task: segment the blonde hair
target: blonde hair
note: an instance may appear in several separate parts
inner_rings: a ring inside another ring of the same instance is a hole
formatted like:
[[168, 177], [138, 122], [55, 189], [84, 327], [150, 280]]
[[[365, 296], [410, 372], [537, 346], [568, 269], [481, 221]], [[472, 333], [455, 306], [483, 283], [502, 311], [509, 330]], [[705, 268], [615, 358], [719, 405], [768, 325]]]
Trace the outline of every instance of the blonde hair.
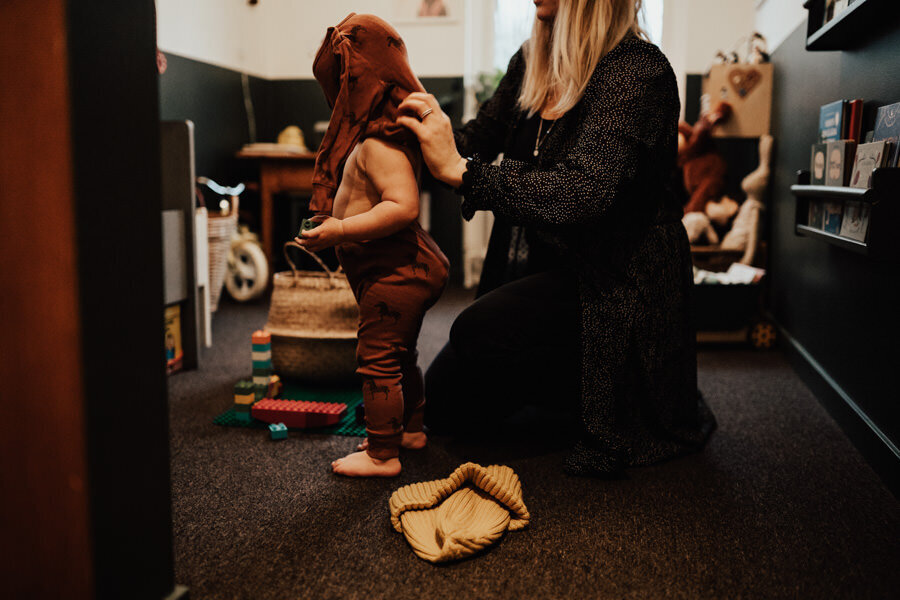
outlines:
[[638, 22], [638, 15], [641, 10], [642, 0], [560, 0], [557, 15], [551, 24], [535, 18], [531, 36], [525, 45], [526, 68], [517, 106], [530, 116], [540, 111], [551, 95], [555, 101], [549, 109], [560, 116], [576, 105], [581, 98], [598, 62], [630, 32], [647, 39]]

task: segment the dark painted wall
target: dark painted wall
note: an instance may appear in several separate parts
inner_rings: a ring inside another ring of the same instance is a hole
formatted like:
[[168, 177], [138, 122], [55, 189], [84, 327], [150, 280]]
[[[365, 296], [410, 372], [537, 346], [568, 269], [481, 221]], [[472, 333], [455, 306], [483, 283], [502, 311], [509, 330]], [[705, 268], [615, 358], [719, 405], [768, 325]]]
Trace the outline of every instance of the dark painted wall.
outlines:
[[818, 133], [819, 106], [834, 100], [860, 98], [866, 99], [865, 129], [872, 129], [874, 106], [900, 101], [900, 27], [869, 24], [869, 44], [849, 52], [808, 52], [804, 49], [806, 29], [805, 22], [774, 52], [775, 82], [773, 125], [776, 147], [771, 224], [771, 264], [773, 279], [769, 299], [773, 313], [780, 324], [860, 409], [869, 420], [895, 444], [900, 444], [900, 404], [894, 375], [900, 355], [900, 310], [894, 290], [900, 288], [900, 264], [876, 261], [817, 240], [794, 235], [795, 201], [789, 190], [798, 169], [809, 169], [810, 146]]
[[[257, 178], [250, 165], [234, 159], [234, 154], [242, 145], [251, 141], [240, 73], [166, 52], [168, 69], [160, 78], [160, 115], [163, 120], [191, 119], [195, 125], [196, 162], [198, 176], [206, 176], [226, 185]], [[329, 120], [330, 111], [316, 80], [267, 80], [250, 76], [249, 85], [255, 116], [258, 142], [275, 142], [279, 132], [289, 125], [301, 127], [310, 148], [315, 148], [320, 136], [314, 133], [314, 122]], [[450, 191], [432, 181], [425, 181], [424, 186], [432, 192], [432, 234], [451, 261], [451, 282], [462, 282], [462, 233], [458, 198]], [[442, 78], [421, 78], [425, 88], [436, 96], [455, 123], [459, 123], [462, 115], [462, 77]], [[295, 230], [294, 223], [305, 214], [305, 198], [279, 199], [276, 205], [276, 247], [291, 238]], [[252, 219], [258, 210], [258, 198], [246, 193], [242, 205], [247, 208], [245, 221], [258, 230]], [[282, 257], [277, 255], [276, 270], [287, 269]]]
[[[243, 100], [241, 76], [238, 72], [167, 53], [168, 69], [159, 78], [160, 120], [192, 120], [195, 126], [196, 171], [198, 176], [207, 176], [223, 184], [231, 185], [236, 183], [234, 153], [250, 140], [247, 117]], [[251, 77], [251, 86], [256, 88], [261, 81]]]

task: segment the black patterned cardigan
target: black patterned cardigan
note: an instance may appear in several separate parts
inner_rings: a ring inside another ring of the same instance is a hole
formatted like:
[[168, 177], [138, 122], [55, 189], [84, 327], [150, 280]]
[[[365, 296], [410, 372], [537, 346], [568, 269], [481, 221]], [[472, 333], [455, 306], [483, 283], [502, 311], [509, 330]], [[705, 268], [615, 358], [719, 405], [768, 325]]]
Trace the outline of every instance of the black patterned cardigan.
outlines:
[[473, 157], [459, 192], [463, 195], [462, 216], [470, 220], [477, 210], [488, 210], [510, 224], [527, 227], [558, 252], [562, 262], [577, 273], [581, 303], [581, 434], [564, 466], [572, 474], [614, 474], [629, 466], [644, 465], [701, 449], [716, 423], [698, 391], [695, 334], [691, 321], [692, 270], [688, 240], [680, 220], [681, 209], [667, 185], [675, 162], [679, 103], [674, 73], [659, 48], [630, 34], [598, 62], [581, 101], [557, 121], [544, 140], [536, 164], [506, 159], [495, 165], [490, 164], [511, 142], [515, 130], [527, 116], [515, 107], [526, 64], [522, 48], [514, 56], [493, 97], [484, 103], [475, 118], [454, 133], [460, 154]]

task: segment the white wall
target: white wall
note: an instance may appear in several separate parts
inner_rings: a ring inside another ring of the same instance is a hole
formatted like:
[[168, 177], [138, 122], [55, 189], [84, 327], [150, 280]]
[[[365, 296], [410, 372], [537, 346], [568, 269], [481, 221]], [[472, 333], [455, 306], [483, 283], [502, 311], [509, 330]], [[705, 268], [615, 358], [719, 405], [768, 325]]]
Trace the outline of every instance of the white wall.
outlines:
[[[662, 49], [670, 61], [676, 74], [683, 104], [685, 75], [706, 72], [711, 64], [718, 49], [727, 52], [738, 49], [737, 45], [755, 31], [756, 0], [665, 0], [664, 7]], [[769, 0], [769, 2], [783, 2], [792, 0]]]
[[[253, 7], [243, 0], [157, 0], [159, 46], [164, 51], [272, 79], [312, 79], [312, 61], [328, 27], [336, 24], [351, 12], [366, 12], [380, 16], [393, 23], [407, 44], [413, 69], [421, 77], [462, 76], [465, 64], [465, 19], [466, 0], [446, 0], [450, 18], [418, 20], [414, 18], [416, 2], [408, 0], [314, 0], [262, 0]], [[409, 13], [400, 14], [401, 7], [409, 7]]]
[[[481, 64], [491, 64], [484, 56], [492, 51], [485, 43], [472, 43], [478, 33], [466, 28], [489, 26], [490, 11], [485, 0], [447, 0], [451, 13], [450, 20], [427, 23], [398, 18], [395, 8], [405, 3], [415, 5], [415, 0], [264, 0], [251, 7], [246, 0], [157, 0], [159, 45], [161, 49], [213, 64], [270, 78], [312, 78], [311, 62], [328, 26], [335, 24], [351, 11], [367, 11], [393, 22], [408, 44], [413, 67], [420, 76], [457, 76], [486, 69]], [[664, 0], [664, 28], [661, 46], [671, 62], [682, 86], [685, 74], [704, 72], [718, 49], [727, 51], [755, 29], [767, 37], [772, 51], [807, 17], [802, 0]]]
[[805, 22], [808, 14], [807, 10], [803, 8], [803, 0], [758, 0], [756, 19], [756, 29], [767, 38], [770, 53], [775, 50], [800, 24]]
[[264, 13], [259, 10], [260, 6], [252, 7], [244, 0], [156, 0], [158, 45], [163, 52], [170, 52], [215, 65], [264, 77], [266, 70], [266, 51], [260, 34]]

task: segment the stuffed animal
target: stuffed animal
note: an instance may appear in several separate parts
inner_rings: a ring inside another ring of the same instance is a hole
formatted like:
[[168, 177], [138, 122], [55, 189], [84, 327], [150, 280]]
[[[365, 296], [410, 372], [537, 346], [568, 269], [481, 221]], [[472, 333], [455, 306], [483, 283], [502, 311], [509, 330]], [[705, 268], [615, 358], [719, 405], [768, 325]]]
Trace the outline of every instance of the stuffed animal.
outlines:
[[770, 56], [768, 52], [768, 45], [765, 37], [761, 34], [757, 32], [754, 32], [751, 37], [749, 43], [749, 49], [747, 61], [750, 64], [761, 64], [770, 62]]
[[691, 212], [684, 215], [682, 221], [688, 235], [689, 243], [696, 244], [703, 242], [714, 245], [719, 243], [719, 238], [709, 218], [705, 213], [699, 212]]
[[724, 230], [728, 227], [730, 221], [739, 211], [739, 203], [727, 196], [723, 196], [720, 200], [708, 202], [704, 212], [713, 224]]
[[763, 135], [759, 141], [759, 166], [743, 179], [741, 186], [747, 197], [740, 208], [731, 229], [723, 238], [721, 248], [729, 250], [744, 250], [744, 255], [740, 262], [744, 264], [752, 263], [757, 244], [758, 227], [760, 212], [764, 209], [763, 198], [769, 183], [770, 171], [770, 162], [773, 139], [770, 135]]
[[729, 118], [733, 109], [728, 103], [720, 102], [714, 109], [702, 115], [696, 124], [692, 126], [684, 122], [679, 123], [678, 166], [682, 169], [684, 186], [689, 196], [684, 212], [704, 212], [708, 202], [717, 200], [721, 197], [725, 182], [726, 164], [724, 160], [716, 151], [711, 138], [712, 131], [716, 126]]

